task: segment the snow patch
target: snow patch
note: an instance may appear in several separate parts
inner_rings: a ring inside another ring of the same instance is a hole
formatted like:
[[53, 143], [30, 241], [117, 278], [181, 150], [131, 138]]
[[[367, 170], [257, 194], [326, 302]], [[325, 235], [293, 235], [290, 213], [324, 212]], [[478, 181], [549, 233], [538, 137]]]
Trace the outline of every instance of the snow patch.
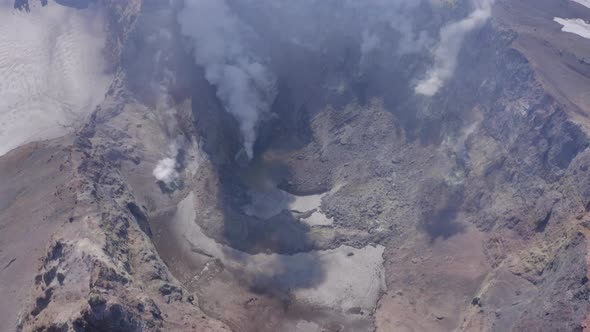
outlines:
[[571, 0], [584, 6], [590, 8], [590, 0]]
[[590, 39], [590, 24], [585, 21], [581, 19], [567, 19], [555, 17], [554, 21], [563, 26], [562, 27], [561, 31], [566, 32], [572, 33], [587, 39]]
[[0, 156], [19, 146], [30, 142], [58, 137], [72, 131], [75, 124], [81, 122], [103, 99], [112, 77], [104, 73], [105, 63], [102, 53], [106, 38], [103, 17], [95, 11], [78, 10], [51, 3], [42, 8], [31, 8], [30, 12], [14, 11], [11, 4], [4, 2], [0, 6]]
[[327, 226], [333, 224], [333, 220], [325, 216], [321, 209], [321, 202], [323, 197], [333, 191], [327, 193], [321, 194], [302, 196], [294, 195], [274, 187], [272, 190], [262, 191], [251, 190], [249, 193], [251, 203], [243, 207], [243, 211], [247, 215], [263, 219], [269, 219], [279, 214], [285, 210], [295, 213], [305, 214], [312, 213], [307, 216], [300, 220], [310, 226]]
[[[341, 246], [335, 249], [315, 251], [290, 255], [268, 254], [259, 254], [251, 255], [221, 244], [204, 234], [201, 228], [196, 222], [196, 213], [194, 203], [195, 195], [191, 192], [178, 206], [175, 216], [171, 220], [175, 236], [184, 240], [182, 244], [188, 255], [199, 255], [198, 252], [203, 252], [221, 260], [229, 270], [240, 271], [244, 276], [256, 279], [265, 276], [265, 280], [271, 281], [275, 286], [286, 290], [290, 289], [295, 299], [302, 302], [327, 307], [338, 308], [344, 311], [354, 308], [360, 308], [364, 311], [370, 312], [375, 306], [382, 292], [386, 288], [385, 283], [383, 263], [384, 246], [368, 246], [359, 249], [347, 246]], [[317, 283], [309, 287], [296, 287], [303, 282], [298, 278], [304, 278], [310, 274], [312, 269], [321, 269], [322, 277]]]

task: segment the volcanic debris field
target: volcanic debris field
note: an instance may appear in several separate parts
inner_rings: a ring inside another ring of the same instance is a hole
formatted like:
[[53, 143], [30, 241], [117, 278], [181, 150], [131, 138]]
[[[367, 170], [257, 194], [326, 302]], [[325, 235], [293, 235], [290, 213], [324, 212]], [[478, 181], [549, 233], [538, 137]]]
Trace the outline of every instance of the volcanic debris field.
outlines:
[[0, 331], [586, 331], [589, 325], [590, 145], [590, 3], [584, 0], [495, 0], [355, 2], [338, 1], [214, 0], [156, 1], [140, 0], [50, 1], [20, 1], [0, 6], [0, 215]]

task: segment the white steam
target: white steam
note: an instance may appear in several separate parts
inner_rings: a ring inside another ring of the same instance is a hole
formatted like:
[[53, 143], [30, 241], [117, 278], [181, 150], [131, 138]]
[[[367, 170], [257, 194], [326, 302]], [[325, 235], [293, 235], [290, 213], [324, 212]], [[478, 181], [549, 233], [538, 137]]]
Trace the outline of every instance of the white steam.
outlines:
[[[174, 189], [180, 179], [180, 174], [178, 170], [181, 166], [178, 162], [178, 157], [181, 150], [185, 148], [187, 144], [185, 137], [180, 133], [177, 118], [176, 120], [177, 111], [172, 105], [170, 98], [166, 96], [167, 91], [164, 85], [160, 85], [160, 96], [156, 108], [156, 113], [160, 118], [160, 123], [168, 136], [173, 138], [168, 146], [167, 156], [158, 162], [152, 173], [157, 180], [163, 182], [169, 189]], [[169, 78], [172, 79], [171, 75]]]
[[313, 52], [325, 52], [332, 47], [340, 47], [345, 37], [358, 38], [360, 67], [367, 67], [373, 53], [379, 51], [374, 58], [378, 59], [385, 52], [394, 56], [430, 52], [433, 59], [433, 65], [413, 88], [417, 95], [434, 96], [453, 75], [458, 65], [459, 52], [467, 35], [485, 24], [491, 16], [493, 0], [471, 0], [453, 1], [452, 5], [460, 8], [467, 3], [473, 9], [465, 18], [445, 24], [438, 30], [438, 40], [431, 37], [434, 25], [449, 16], [444, 13], [439, 15], [438, 9], [448, 9], [449, 1], [419, 0], [378, 0], [366, 1], [344, 0], [340, 1], [306, 0], [291, 1], [281, 0], [185, 0], [185, 7], [178, 16], [182, 34], [190, 39], [196, 63], [204, 68], [206, 79], [217, 88], [217, 95], [227, 110], [239, 121], [245, 152], [251, 157], [256, 135], [256, 128], [262, 115], [268, 111], [275, 95], [275, 79], [262, 60], [261, 51], [256, 35], [263, 36], [272, 42], [270, 46], [281, 45], [276, 40], [301, 45]]
[[362, 36], [361, 51], [361, 58], [360, 62], [361, 66], [364, 66], [367, 60], [367, 58], [372, 52], [378, 48], [381, 41], [378, 35], [372, 33], [365, 29]]
[[[168, 188], [173, 189], [179, 184], [180, 178], [179, 170], [182, 166], [178, 161], [180, 152], [190, 149], [190, 145], [183, 134], [178, 134], [171, 142], [168, 147], [168, 152], [166, 157], [158, 161], [158, 162], [152, 173], [157, 180], [163, 182]], [[173, 117], [176, 112], [171, 109], [165, 113]], [[175, 122], [175, 121], [166, 120], [166, 123]]]
[[153, 172], [154, 177], [159, 181], [164, 182], [168, 186], [172, 186], [179, 178], [179, 174], [176, 168], [177, 168], [176, 156], [172, 157], [165, 158], [159, 161]]
[[425, 79], [420, 81], [415, 88], [415, 93], [428, 96], [434, 96], [444, 84], [448, 80], [452, 77], [457, 66], [458, 55], [466, 35], [470, 32], [483, 26], [491, 16], [491, 7], [494, 0], [473, 0], [474, 9], [469, 16], [457, 22], [449, 23], [440, 30], [440, 40], [434, 51], [434, 65], [428, 72]]
[[183, 11], [179, 13], [178, 18], [182, 33], [193, 41], [195, 62], [204, 68], [206, 79], [217, 88], [217, 96], [223, 103], [227, 111], [233, 115], [239, 122], [245, 151], [250, 159], [253, 154], [253, 148], [256, 138], [256, 128], [263, 113], [268, 112], [276, 94], [275, 79], [273, 74], [261, 63], [257, 61], [253, 50], [247, 48], [246, 34], [248, 30], [240, 20], [234, 15], [230, 11], [224, 0], [187, 0]]

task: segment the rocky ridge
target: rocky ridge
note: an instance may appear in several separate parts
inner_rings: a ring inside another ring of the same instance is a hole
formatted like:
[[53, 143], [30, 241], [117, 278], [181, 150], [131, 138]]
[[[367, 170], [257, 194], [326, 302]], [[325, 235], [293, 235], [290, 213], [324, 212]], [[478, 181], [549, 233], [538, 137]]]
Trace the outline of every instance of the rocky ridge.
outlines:
[[[234, 121], [222, 112], [202, 74], [183, 54], [178, 56], [191, 77], [163, 87], [170, 99], [163, 105], [133, 84], [139, 75], [123, 60], [107, 98], [71, 142], [64, 138], [30, 150], [52, 149], [65, 178], [56, 195], [64, 202], [63, 224], [55, 231], [34, 282], [31, 300], [17, 324], [20, 330], [261, 330], [466, 330], [581, 330], [586, 328], [588, 309], [587, 239], [589, 224], [588, 142], [585, 104], [570, 105], [534, 64], [546, 60], [530, 49], [531, 30], [548, 25], [532, 22], [528, 29], [511, 21], [512, 1], [499, 1], [491, 23], [468, 39], [459, 59], [464, 65], [439, 95], [426, 101], [406, 91], [391, 98], [382, 94], [381, 87], [352, 74], [355, 68], [314, 60], [301, 64], [329, 69], [305, 78], [319, 88], [308, 94], [290, 78], [302, 74], [285, 72], [286, 87], [279, 95], [276, 121], [264, 129], [256, 161], [242, 169], [234, 158], [239, 148]], [[368, 307], [316, 301], [313, 291], [332, 285], [329, 266], [321, 256], [344, 248], [342, 259], [353, 259], [367, 248], [381, 248], [384, 287], [379, 290], [379, 301]], [[157, 16], [169, 9], [136, 1], [103, 1], [111, 19], [113, 59], [141, 59], [145, 22], [141, 15]], [[267, 183], [294, 196], [322, 195], [320, 206], [306, 211], [286, 209], [267, 218], [247, 215], [242, 207], [252, 201], [251, 191]], [[170, 142], [176, 142], [181, 141], [180, 180], [172, 187], [154, 181], [151, 172]], [[196, 206], [190, 222], [198, 228], [201, 241], [183, 248], [186, 239], [170, 237], [169, 226], [178, 216], [184, 201]], [[270, 271], [283, 270], [298, 277], [294, 281], [279, 273], [252, 275], [245, 266], [255, 257], [277, 257], [269, 264]], [[333, 222], [308, 226], [303, 220], [318, 210]], [[334, 90], [326, 82], [341, 76], [344, 89]], [[308, 257], [304, 268], [290, 264], [293, 256]], [[211, 241], [226, 248], [222, 254], [205, 245]], [[539, 3], [523, 1], [519, 11]], [[298, 61], [296, 51], [284, 56]], [[367, 86], [362, 94], [356, 86]], [[234, 266], [231, 259], [245, 264]]]

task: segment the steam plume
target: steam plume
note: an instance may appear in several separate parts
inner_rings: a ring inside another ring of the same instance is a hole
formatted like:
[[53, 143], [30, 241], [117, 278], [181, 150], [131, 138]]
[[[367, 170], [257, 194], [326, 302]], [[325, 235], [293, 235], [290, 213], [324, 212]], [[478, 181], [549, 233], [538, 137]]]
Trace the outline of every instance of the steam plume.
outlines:
[[462, 44], [465, 38], [468, 33], [483, 26], [491, 15], [491, 6], [494, 0], [473, 0], [474, 9], [469, 16], [457, 22], [449, 23], [440, 30], [440, 40], [434, 51], [434, 66], [429, 70], [425, 79], [419, 82], [415, 88], [415, 92], [422, 95], [429, 96], [435, 95], [447, 80], [451, 78], [456, 68], [458, 55]]
[[[186, 140], [183, 135], [179, 134], [169, 143], [167, 157], [160, 160], [158, 162], [152, 173], [157, 180], [163, 182], [169, 189], [173, 189], [177, 185], [180, 178], [178, 156], [181, 150], [185, 148], [186, 144]], [[175, 117], [176, 113], [176, 110], [168, 105], [168, 103], [161, 101], [158, 106], [159, 110], [158, 114], [162, 114], [162, 121], [166, 127], [166, 131], [170, 133], [178, 131], [178, 124]]]
[[360, 62], [362, 67], [365, 63], [367, 58], [371, 52], [379, 47], [380, 39], [378, 35], [370, 33], [367, 29], [363, 33], [362, 37], [361, 50], [361, 60]]
[[166, 185], [170, 186], [174, 183], [179, 179], [179, 174], [176, 168], [176, 161], [175, 157], [173, 158], [165, 158], [160, 160], [153, 171], [153, 175], [155, 176], [158, 181], [163, 181]]
[[256, 128], [262, 114], [268, 111], [275, 96], [275, 77], [263, 64], [256, 60], [254, 52], [247, 48], [248, 43], [244, 40], [249, 30], [237, 17], [232, 14], [224, 0], [187, 0], [183, 11], [179, 13], [178, 19], [181, 26], [182, 33], [193, 41], [195, 62], [204, 68], [206, 79], [217, 88], [217, 96], [223, 103], [227, 111], [231, 113], [239, 122], [245, 151], [250, 159], [253, 154], [253, 148], [256, 138]]

